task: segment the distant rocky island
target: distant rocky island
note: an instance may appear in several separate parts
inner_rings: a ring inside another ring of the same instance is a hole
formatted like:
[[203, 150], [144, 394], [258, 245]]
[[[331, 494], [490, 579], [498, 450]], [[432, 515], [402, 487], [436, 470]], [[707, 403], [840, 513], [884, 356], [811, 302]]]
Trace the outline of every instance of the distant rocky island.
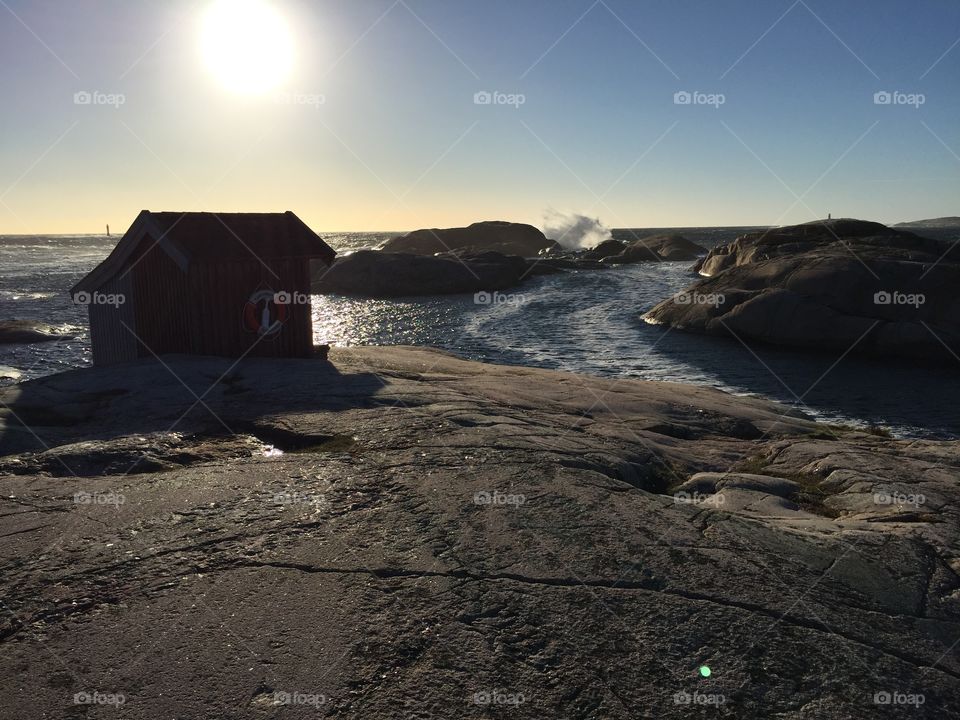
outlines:
[[377, 250], [358, 251], [337, 259], [333, 266], [315, 271], [313, 279], [313, 291], [323, 294], [332, 293], [382, 298], [467, 293], [508, 289], [538, 275], [575, 270], [599, 270], [617, 265], [647, 262], [693, 260], [707, 251], [678, 234], [664, 234], [624, 241], [612, 238], [591, 249], [567, 250], [532, 225], [499, 221], [484, 221], [462, 228], [422, 229], [389, 240]]
[[929, 219], [898, 223], [892, 227], [920, 228], [960, 228], [960, 216], [950, 216], [939, 218]]

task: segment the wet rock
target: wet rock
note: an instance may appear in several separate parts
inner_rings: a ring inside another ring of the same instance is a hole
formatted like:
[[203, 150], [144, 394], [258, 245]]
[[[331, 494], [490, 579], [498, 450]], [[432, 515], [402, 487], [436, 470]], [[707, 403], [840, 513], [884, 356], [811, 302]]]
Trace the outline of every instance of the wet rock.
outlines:
[[680, 261], [693, 260], [705, 254], [707, 250], [677, 234], [662, 234], [635, 240], [624, 247], [622, 253], [604, 257], [603, 262], [611, 264], [629, 264], [641, 262]]
[[395, 297], [471, 293], [506, 289], [518, 284], [525, 277], [528, 263], [520, 257], [503, 255], [495, 252], [451, 254], [428, 256], [405, 253], [364, 250], [339, 258], [330, 268], [314, 271], [313, 292], [385, 298]]
[[62, 333], [54, 327], [42, 322], [30, 320], [10, 320], [8, 321], [0, 321], [0, 344], [27, 344], [48, 342], [70, 337]]
[[643, 316], [649, 322], [707, 334], [731, 335], [742, 339], [811, 350], [848, 351], [878, 356], [955, 362], [960, 345], [960, 298], [954, 290], [960, 283], [960, 256], [944, 243], [860, 220], [834, 220], [751, 233], [712, 251], [697, 267], [706, 278], [656, 306]]
[[619, 255], [625, 251], [626, 245], [619, 240], [613, 239], [609, 239], [602, 242], [595, 247], [583, 253], [581, 257], [588, 260], [601, 260], [608, 257]]
[[558, 247], [555, 242], [546, 238], [541, 231], [531, 225], [501, 221], [482, 221], [463, 228], [421, 229], [387, 241], [380, 249], [386, 252], [426, 255], [469, 249], [474, 252], [490, 251], [523, 257], [534, 257], [544, 250]]

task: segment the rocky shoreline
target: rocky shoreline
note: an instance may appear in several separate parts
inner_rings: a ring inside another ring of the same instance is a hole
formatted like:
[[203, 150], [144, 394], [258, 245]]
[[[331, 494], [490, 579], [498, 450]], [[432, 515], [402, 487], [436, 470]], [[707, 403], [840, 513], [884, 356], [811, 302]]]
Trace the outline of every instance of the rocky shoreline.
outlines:
[[649, 322], [704, 334], [734, 337], [744, 343], [757, 342], [794, 348], [864, 354], [877, 357], [954, 363], [960, 359], [960, 301], [955, 290], [960, 284], [960, 254], [957, 245], [867, 221], [836, 219], [749, 233], [711, 251], [693, 267], [703, 278], [676, 296], [664, 300], [642, 317]]
[[63, 373], [0, 390], [0, 481], [3, 485], [3, 690], [25, 718], [107, 715], [122, 695], [124, 718], [352, 717], [687, 718], [696, 706], [720, 718], [948, 717], [960, 711], [960, 571], [956, 442], [908, 441], [811, 422], [788, 408], [703, 388], [474, 363], [426, 348], [332, 349], [330, 362], [179, 358]]
[[389, 240], [376, 250], [361, 250], [338, 258], [330, 268], [315, 268], [312, 284], [314, 293], [379, 298], [441, 295], [497, 291], [512, 288], [536, 276], [579, 270], [603, 270], [614, 266], [645, 262], [691, 261], [707, 253], [706, 249], [677, 234], [660, 234], [639, 238], [630, 233], [627, 240], [611, 238], [590, 249], [567, 250], [532, 226], [502, 221], [484, 221], [462, 228], [418, 230]]

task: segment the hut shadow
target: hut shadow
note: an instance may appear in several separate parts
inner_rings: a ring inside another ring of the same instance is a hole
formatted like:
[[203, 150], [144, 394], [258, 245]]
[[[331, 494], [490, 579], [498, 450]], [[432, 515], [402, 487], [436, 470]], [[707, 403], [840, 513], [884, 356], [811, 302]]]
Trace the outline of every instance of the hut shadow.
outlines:
[[[127, 454], [135, 454], [137, 448], [171, 447], [174, 452], [178, 443], [214, 443], [250, 436], [283, 450], [322, 444], [342, 434], [350, 410], [378, 407], [391, 401], [378, 397], [387, 383], [374, 372], [352, 366], [340, 366], [325, 359], [270, 359], [250, 358], [238, 361], [226, 358], [179, 356], [164, 357], [71, 371], [0, 389], [0, 472], [17, 472], [18, 462], [8, 462], [8, 456], [26, 453], [55, 456], [61, 447], [81, 443], [89, 444], [89, 456], [123, 446]], [[63, 474], [57, 463], [40, 463], [53, 474]], [[69, 453], [83, 455], [85, 446], [76, 446]]]

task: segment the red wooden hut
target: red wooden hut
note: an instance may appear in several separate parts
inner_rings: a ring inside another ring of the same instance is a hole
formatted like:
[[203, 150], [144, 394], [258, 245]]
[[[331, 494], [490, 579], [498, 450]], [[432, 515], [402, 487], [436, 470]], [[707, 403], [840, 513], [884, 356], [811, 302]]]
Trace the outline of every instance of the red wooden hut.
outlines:
[[97, 365], [172, 353], [237, 357], [309, 357], [313, 354], [311, 306], [311, 260], [331, 265], [336, 253], [292, 212], [273, 213], [144, 212], [140, 214], [109, 256], [71, 290], [75, 302], [88, 304], [93, 361]]

